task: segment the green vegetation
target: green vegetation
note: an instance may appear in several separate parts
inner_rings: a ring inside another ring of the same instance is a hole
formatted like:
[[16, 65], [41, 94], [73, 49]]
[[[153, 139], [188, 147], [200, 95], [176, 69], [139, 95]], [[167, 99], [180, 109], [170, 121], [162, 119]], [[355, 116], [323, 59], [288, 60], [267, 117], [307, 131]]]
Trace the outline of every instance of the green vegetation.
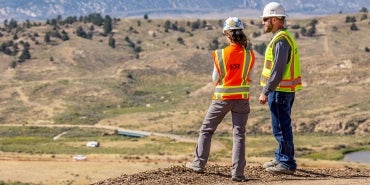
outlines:
[[21, 182], [17, 181], [13, 182], [7, 181], [1, 181], [0, 179], [0, 185], [41, 185], [43, 184], [28, 183]]
[[[61, 154], [117, 154], [138, 156], [142, 156], [150, 154], [157, 155], [173, 155], [190, 152], [195, 145], [191, 143], [177, 143], [170, 139], [158, 137], [130, 138], [114, 134], [107, 135], [104, 130], [75, 128], [57, 128], [35, 127], [0, 127], [0, 132], [3, 136], [0, 140], [0, 151], [31, 154], [50, 154], [54, 155]], [[98, 141], [102, 144], [97, 148], [90, 148], [86, 147], [86, 143], [93, 140]], [[57, 140], [54, 140], [53, 137], [63, 132], [67, 133]]]
[[264, 43], [259, 44], [261, 45], [254, 45], [254, 48], [253, 49], [257, 52], [262, 55], [264, 55], [264, 53], [266, 49], [267, 45]]
[[[370, 150], [369, 142], [370, 134], [366, 136], [343, 136], [323, 134], [315, 134], [312, 133], [308, 134], [296, 134], [295, 138], [296, 158], [307, 158], [316, 160], [320, 159], [325, 160], [339, 160], [343, 159], [344, 155], [348, 153], [353, 152], [364, 150]], [[247, 156], [252, 157], [272, 157], [277, 145], [276, 141], [274, 139], [271, 135], [249, 135], [247, 134], [246, 138], [247, 142], [246, 147], [247, 152]], [[216, 137], [217, 139], [222, 141], [227, 148], [224, 150], [219, 152], [213, 156], [214, 159], [220, 156], [231, 155], [232, 140], [231, 136], [227, 137]]]
[[[142, 138], [131, 138], [120, 136], [116, 134], [106, 134], [107, 131], [90, 128], [57, 128], [35, 127], [24, 127], [0, 127], [0, 134], [3, 136], [0, 139], [0, 151], [33, 154], [49, 154], [53, 155], [64, 154], [119, 154], [123, 156], [134, 156], [141, 157], [147, 155], [170, 155], [187, 154], [192, 155], [195, 143], [183, 142], [177, 142], [169, 138], [150, 136]], [[318, 134], [296, 134], [295, 142], [297, 157], [316, 159], [335, 160], [341, 160], [346, 153], [362, 150], [370, 150], [369, 141], [370, 135], [364, 136], [345, 136]], [[276, 143], [271, 135], [247, 135], [247, 143], [246, 148], [248, 157], [267, 157], [272, 156], [276, 147]], [[216, 161], [221, 158], [226, 158], [231, 155], [232, 139], [231, 135], [224, 133], [216, 133], [214, 139], [220, 142], [224, 146], [212, 153], [210, 160]], [[87, 141], [99, 141], [102, 145], [97, 148], [89, 148], [85, 146]], [[53, 137], [63, 132], [67, 133], [55, 141]]]
[[301, 27], [300, 31], [300, 35], [301, 34], [305, 36], [310, 37], [316, 36], [315, 35], [317, 31], [316, 30], [316, 25], [318, 24], [318, 20], [317, 19], [313, 19], [307, 26], [309, 28], [303, 27]]

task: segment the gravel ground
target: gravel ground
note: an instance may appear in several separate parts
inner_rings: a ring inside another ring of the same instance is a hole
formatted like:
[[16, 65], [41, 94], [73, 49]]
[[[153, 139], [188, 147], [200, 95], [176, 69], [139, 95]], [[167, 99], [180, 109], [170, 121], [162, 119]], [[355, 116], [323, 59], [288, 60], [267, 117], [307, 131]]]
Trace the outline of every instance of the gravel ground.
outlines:
[[139, 185], [152, 185], [156, 184], [167, 185], [195, 184], [210, 185], [245, 184], [254, 185], [271, 184], [300, 185], [349, 185], [347, 184], [356, 185], [360, 185], [370, 184], [370, 169], [362, 169], [346, 167], [347, 168], [333, 169], [298, 168], [295, 174], [291, 175], [274, 175], [264, 171], [263, 167], [257, 166], [247, 166], [245, 170], [245, 174], [247, 177], [247, 182], [242, 182], [238, 183], [230, 180], [230, 166], [211, 165], [207, 167], [205, 173], [196, 173], [187, 169], [183, 166], [177, 166], [129, 175], [122, 175], [118, 177], [104, 180], [93, 184], [94, 185], [128, 185], [132, 184]]

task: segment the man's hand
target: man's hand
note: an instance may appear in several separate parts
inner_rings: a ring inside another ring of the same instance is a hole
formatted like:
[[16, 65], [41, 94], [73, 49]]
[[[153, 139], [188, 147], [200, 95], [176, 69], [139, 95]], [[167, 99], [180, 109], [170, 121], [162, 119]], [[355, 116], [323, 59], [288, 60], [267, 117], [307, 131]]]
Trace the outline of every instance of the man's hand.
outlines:
[[261, 94], [259, 98], [260, 105], [261, 104], [265, 104], [268, 100], [268, 96], [267, 96], [262, 93]]

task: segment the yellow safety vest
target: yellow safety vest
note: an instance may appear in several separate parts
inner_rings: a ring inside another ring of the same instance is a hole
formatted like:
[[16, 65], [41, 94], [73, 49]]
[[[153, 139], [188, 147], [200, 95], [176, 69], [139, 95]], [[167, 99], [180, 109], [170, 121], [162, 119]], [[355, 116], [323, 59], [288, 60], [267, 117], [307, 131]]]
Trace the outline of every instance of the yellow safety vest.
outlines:
[[252, 50], [246, 49], [240, 45], [233, 44], [223, 49], [217, 50], [213, 52], [214, 62], [216, 67], [219, 74], [219, 79], [214, 90], [213, 99], [225, 100], [236, 99], [249, 99], [249, 84], [250, 80], [249, 78], [249, 74], [254, 65], [255, 58]]
[[281, 30], [273, 37], [266, 49], [264, 65], [261, 76], [260, 83], [263, 86], [265, 86], [271, 75], [271, 71], [275, 65], [274, 54], [274, 50], [276, 42], [282, 39], [286, 40], [290, 46], [290, 57], [286, 67], [281, 81], [275, 90], [275, 91], [288, 92], [295, 92], [302, 89], [301, 73], [300, 62], [299, 58], [298, 47], [295, 41], [289, 31], [285, 30]]

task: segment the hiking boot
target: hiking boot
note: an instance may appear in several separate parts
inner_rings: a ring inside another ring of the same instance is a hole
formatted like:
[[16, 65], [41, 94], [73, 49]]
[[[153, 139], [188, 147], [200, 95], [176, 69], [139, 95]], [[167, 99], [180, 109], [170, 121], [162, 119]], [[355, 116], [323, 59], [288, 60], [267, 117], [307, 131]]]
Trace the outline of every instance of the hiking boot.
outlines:
[[233, 181], [240, 182], [245, 182], [246, 181], [246, 177], [244, 175], [242, 176], [234, 176], [230, 179]]
[[185, 165], [185, 167], [189, 169], [198, 173], [203, 173], [204, 172], [204, 168], [201, 168], [197, 166], [195, 166], [193, 162], [187, 162]]
[[277, 165], [272, 167], [265, 168], [267, 169], [264, 169], [268, 172], [276, 174], [288, 174], [290, 175], [295, 173], [295, 170], [292, 170], [285, 168], [280, 164]]
[[268, 162], [266, 162], [263, 164], [263, 168], [265, 168], [265, 169], [270, 167], [274, 167], [278, 165], [280, 163], [275, 159], [272, 160]]

